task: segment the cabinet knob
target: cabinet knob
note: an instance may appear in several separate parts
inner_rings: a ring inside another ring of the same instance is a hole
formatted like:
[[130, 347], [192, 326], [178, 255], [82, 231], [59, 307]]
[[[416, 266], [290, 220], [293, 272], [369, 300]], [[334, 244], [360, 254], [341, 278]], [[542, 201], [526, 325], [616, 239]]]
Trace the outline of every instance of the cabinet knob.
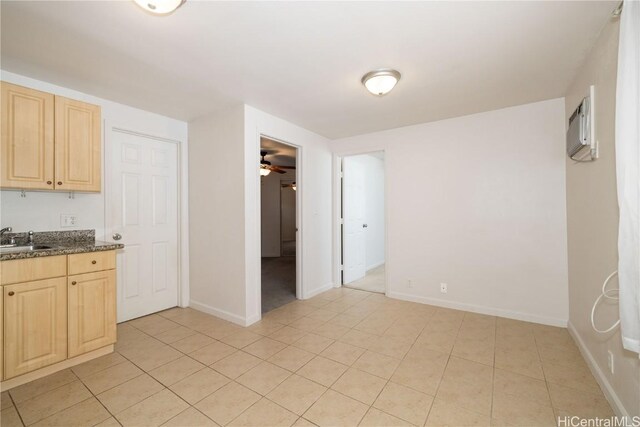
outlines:
[[71, 283], [72, 285], [76, 285], [78, 283], [76, 281], [72, 281]]
[[62, 181], [58, 181], [57, 184], [58, 185], [62, 185], [63, 184]]
[[10, 296], [12, 296], [16, 293], [14, 291], [10, 291], [8, 294]]
[[98, 262], [96, 260], [92, 260], [91, 262], [92, 264], [96, 264]]
[[50, 185], [52, 184], [52, 181], [47, 181], [47, 184]]

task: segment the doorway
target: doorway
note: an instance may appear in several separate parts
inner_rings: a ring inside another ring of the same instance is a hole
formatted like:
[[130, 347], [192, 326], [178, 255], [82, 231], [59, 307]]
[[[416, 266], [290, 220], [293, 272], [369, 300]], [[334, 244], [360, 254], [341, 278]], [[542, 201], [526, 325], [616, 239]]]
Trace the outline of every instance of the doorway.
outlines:
[[262, 136], [260, 140], [261, 210], [261, 310], [263, 314], [295, 300], [297, 296], [297, 267], [298, 255], [297, 232], [297, 161], [298, 155], [296, 147]]
[[384, 151], [365, 154], [346, 156], [342, 159], [342, 258], [343, 265], [342, 276], [342, 284], [347, 287], [373, 292], [386, 293], [385, 274], [385, 182]]
[[118, 301], [117, 308], [117, 321], [121, 322], [177, 306], [179, 297], [179, 151], [177, 142], [113, 128], [109, 135], [109, 167], [106, 174], [106, 229], [113, 233], [110, 237], [124, 244], [126, 248], [118, 253], [117, 288]]

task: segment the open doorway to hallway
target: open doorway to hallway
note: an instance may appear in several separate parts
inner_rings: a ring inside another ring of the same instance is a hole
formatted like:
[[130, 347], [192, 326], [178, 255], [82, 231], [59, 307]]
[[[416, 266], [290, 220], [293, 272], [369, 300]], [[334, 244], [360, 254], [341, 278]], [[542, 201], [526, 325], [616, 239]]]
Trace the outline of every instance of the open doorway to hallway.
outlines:
[[374, 292], [385, 293], [385, 236], [384, 151], [366, 154], [347, 156], [342, 159], [342, 257], [343, 265], [342, 284], [348, 287]]
[[298, 250], [296, 241], [297, 233], [297, 193], [296, 176], [297, 148], [262, 136], [261, 141], [261, 267], [261, 285], [262, 313], [265, 313], [290, 302], [296, 299], [296, 269]]

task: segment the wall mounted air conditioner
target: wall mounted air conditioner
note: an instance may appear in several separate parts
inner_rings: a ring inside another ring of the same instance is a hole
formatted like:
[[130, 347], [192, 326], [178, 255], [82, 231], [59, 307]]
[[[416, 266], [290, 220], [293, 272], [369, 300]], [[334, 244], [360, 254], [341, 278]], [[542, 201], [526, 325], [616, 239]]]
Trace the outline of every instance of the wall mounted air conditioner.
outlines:
[[566, 139], [566, 147], [568, 156], [573, 160], [581, 162], [595, 160], [598, 156], [595, 129], [595, 122], [594, 101], [595, 91], [594, 86], [591, 86], [589, 95], [583, 99], [571, 116], [570, 116]]

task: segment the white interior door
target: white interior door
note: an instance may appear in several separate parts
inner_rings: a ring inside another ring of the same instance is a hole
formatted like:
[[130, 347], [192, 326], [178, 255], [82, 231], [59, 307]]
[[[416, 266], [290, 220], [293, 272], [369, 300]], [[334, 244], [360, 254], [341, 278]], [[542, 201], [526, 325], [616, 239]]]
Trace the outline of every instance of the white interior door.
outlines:
[[365, 259], [366, 259], [365, 213], [364, 185], [365, 175], [364, 167], [357, 159], [346, 157], [343, 160], [343, 216], [344, 222], [343, 245], [343, 263], [344, 269], [343, 284], [347, 284], [364, 277], [366, 273]]
[[161, 141], [148, 137], [113, 130], [108, 141], [109, 161], [107, 168], [107, 196], [106, 229], [111, 237], [119, 234], [125, 247], [118, 257], [118, 294], [117, 317], [119, 322], [142, 316], [176, 306], [178, 301], [178, 146], [174, 143]]

